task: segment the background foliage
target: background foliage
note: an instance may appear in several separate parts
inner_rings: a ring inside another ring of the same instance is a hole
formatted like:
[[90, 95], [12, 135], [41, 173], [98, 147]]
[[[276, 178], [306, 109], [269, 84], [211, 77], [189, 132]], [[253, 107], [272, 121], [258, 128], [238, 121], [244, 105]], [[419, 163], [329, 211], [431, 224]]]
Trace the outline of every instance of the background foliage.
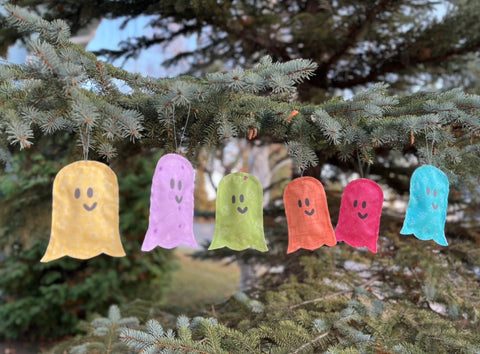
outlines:
[[[0, 336], [7, 338], [25, 337], [32, 340], [42, 338], [52, 339], [76, 332], [79, 319], [84, 319], [93, 313], [102, 311], [112, 303], [124, 304], [137, 298], [138, 294], [147, 294], [152, 303], [160, 301], [169, 282], [169, 274], [175, 268], [171, 252], [156, 251], [146, 254], [139, 252], [148, 218], [144, 216], [149, 202], [149, 187], [156, 161], [156, 154], [148, 154], [129, 163], [129, 169], [121, 168], [117, 171], [120, 192], [121, 228], [122, 239], [127, 257], [114, 258], [103, 255], [84, 261], [67, 258], [41, 264], [39, 260], [45, 251], [50, 231], [51, 197], [51, 185], [56, 174], [69, 153], [58, 149], [58, 145], [47, 144], [40, 149], [15, 156], [10, 164], [10, 172], [4, 174], [0, 184], [2, 211], [2, 235], [3, 259], [0, 265], [0, 319]], [[66, 135], [59, 143], [65, 147], [70, 142]], [[44, 151], [46, 155], [40, 154], [38, 150]]]

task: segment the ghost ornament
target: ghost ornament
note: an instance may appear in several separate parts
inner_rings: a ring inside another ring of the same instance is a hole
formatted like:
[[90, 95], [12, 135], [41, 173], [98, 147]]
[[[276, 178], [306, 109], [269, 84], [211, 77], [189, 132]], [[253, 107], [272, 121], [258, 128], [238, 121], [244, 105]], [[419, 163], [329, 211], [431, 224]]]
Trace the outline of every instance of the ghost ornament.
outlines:
[[420, 240], [433, 240], [444, 247], [448, 245], [445, 237], [444, 228], [446, 220], [448, 202], [449, 186], [448, 178], [442, 171], [435, 167], [430, 165], [426, 165], [420, 167], [415, 170], [411, 178], [410, 185], [410, 197], [403, 226], [400, 233], [404, 235], [413, 234]]
[[233, 250], [240, 251], [251, 247], [260, 251], [265, 252], [268, 250], [264, 236], [263, 221], [263, 189], [258, 179], [251, 174], [240, 172], [236, 172], [223, 177], [218, 186], [216, 205], [216, 221], [214, 237], [208, 250], [213, 250], [223, 247], [227, 247]]
[[287, 254], [294, 252], [301, 248], [312, 250], [316, 249], [324, 245], [330, 246], [334, 246], [336, 242], [334, 231], [331, 222], [324, 188], [320, 181], [312, 177], [301, 177], [290, 182], [285, 189], [283, 198], [287, 220], [289, 241], [288, 245]]
[[149, 226], [142, 247], [142, 251], [150, 251], [157, 246], [168, 249], [173, 248], [181, 244], [194, 248], [198, 247], [193, 231], [194, 205], [194, 170], [190, 162], [179, 154], [166, 154], [158, 161], [152, 181], [150, 204]]
[[349, 183], [344, 190], [342, 197], [338, 222], [335, 231], [337, 241], [343, 241], [353, 247], [366, 247], [371, 251], [377, 253], [377, 243], [379, 232], [379, 228], [383, 202], [383, 192], [380, 186], [375, 182], [369, 179], [358, 179]]
[[58, 173], [53, 184], [52, 223], [50, 240], [45, 254], [40, 262], [48, 262], [67, 255], [74, 258], [83, 259], [88, 259], [103, 253], [116, 257], [125, 256], [119, 233], [119, 204], [118, 183], [115, 173], [105, 164], [94, 161], [77, 161], [62, 168]]

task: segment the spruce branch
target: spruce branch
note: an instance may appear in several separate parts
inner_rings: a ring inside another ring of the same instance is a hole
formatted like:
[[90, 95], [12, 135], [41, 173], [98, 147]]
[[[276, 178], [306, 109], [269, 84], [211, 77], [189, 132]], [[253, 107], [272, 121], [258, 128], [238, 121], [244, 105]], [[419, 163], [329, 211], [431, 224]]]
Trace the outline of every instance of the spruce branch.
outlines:
[[[346, 294], [352, 293], [356, 290], [354, 289], [348, 289], [350, 290], [345, 290], [334, 293], [321, 297], [301, 302], [294, 305], [291, 305], [287, 308], [290, 310], [306, 305], [326, 300], [331, 298], [335, 298]], [[381, 278], [381, 277], [382, 276], [378, 275], [373, 277], [367, 281], [357, 286], [357, 288], [365, 288]]]
[[[457, 90], [438, 93], [390, 96], [386, 84], [379, 83], [357, 93], [348, 101], [336, 98], [317, 105], [294, 102], [297, 85], [313, 75], [318, 66], [313, 61], [300, 59], [275, 63], [270, 56], [262, 57], [254, 67], [207, 75], [202, 78], [184, 76], [172, 79], [156, 79], [130, 73], [98, 60], [94, 55], [67, 41], [50, 40], [41, 35], [32, 45], [35, 60], [23, 65], [0, 64], [0, 111], [12, 110], [33, 128], [39, 126], [43, 134], [52, 134], [64, 130], [74, 131], [87, 151], [105, 152], [104, 157], [111, 159], [113, 155], [111, 146], [123, 139], [134, 141], [146, 138], [168, 150], [176, 150], [179, 141], [193, 155], [204, 145], [215, 146], [235, 137], [270, 139], [286, 143], [299, 171], [316, 165], [321, 157], [337, 155], [343, 161], [358, 159], [360, 165], [377, 163], [376, 154], [383, 149], [403, 151], [408, 146], [422, 159], [434, 162], [446, 170], [455, 170], [462, 162], [461, 157], [466, 147], [477, 143], [480, 133], [480, 97]], [[10, 13], [11, 23], [31, 31], [61, 32], [63, 25], [54, 21], [43, 22], [33, 14], [31, 18], [19, 8]], [[31, 143], [33, 136], [14, 135], [12, 127], [6, 132], [9, 141], [19, 145], [22, 140], [21, 149]], [[15, 123], [16, 131], [22, 125]]]
[[15, 112], [11, 111], [7, 111], [6, 114], [7, 120], [4, 124], [6, 129], [5, 130], [6, 134], [8, 135], [7, 140], [12, 144], [19, 144], [21, 149], [26, 149], [30, 148], [33, 143], [30, 139], [33, 139], [34, 135], [29, 123], [16, 118]]
[[296, 354], [300, 353], [305, 349], [310, 346], [314, 344], [322, 339], [326, 337], [330, 334], [330, 330], [326, 332], [321, 334], [316, 337], [307, 343], [304, 344], [298, 348], [294, 351], [292, 353]]

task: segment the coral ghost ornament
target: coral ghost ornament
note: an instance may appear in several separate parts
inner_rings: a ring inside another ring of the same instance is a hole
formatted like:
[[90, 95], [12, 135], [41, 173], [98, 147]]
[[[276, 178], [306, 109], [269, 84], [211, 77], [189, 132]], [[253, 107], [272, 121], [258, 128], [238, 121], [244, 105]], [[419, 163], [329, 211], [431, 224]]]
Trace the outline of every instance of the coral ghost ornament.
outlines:
[[290, 182], [287, 186], [284, 193], [284, 202], [287, 219], [289, 240], [287, 253], [291, 253], [301, 248], [312, 250], [319, 248], [323, 245], [332, 246], [336, 244], [335, 234], [332, 226], [328, 209], [325, 191], [321, 182], [314, 178], [310, 177], [301, 177]]
[[430, 165], [426, 165], [420, 167], [415, 170], [411, 178], [410, 185], [410, 197], [403, 226], [400, 233], [404, 235], [413, 234], [419, 239], [424, 240], [433, 240], [444, 247], [448, 245], [445, 235], [444, 230], [446, 219], [448, 202], [449, 186], [448, 178], [442, 171], [435, 167]]
[[264, 252], [268, 250], [264, 236], [263, 221], [263, 189], [258, 179], [251, 174], [240, 172], [227, 175], [220, 181], [217, 192], [216, 209], [216, 219], [215, 234], [209, 249], [210, 250], [226, 247], [238, 251], [246, 249], [250, 247], [258, 250]]
[[116, 257], [125, 256], [119, 233], [119, 205], [118, 182], [115, 174], [107, 165], [94, 161], [77, 161], [62, 168], [58, 173], [53, 184], [52, 224], [50, 240], [45, 254], [40, 262], [48, 262], [62, 257], [66, 255], [80, 259], [87, 259], [103, 253]]
[[142, 251], [149, 251], [158, 246], [168, 249], [174, 248], [180, 244], [196, 248], [198, 247], [193, 231], [194, 203], [194, 169], [188, 160], [177, 154], [166, 154], [158, 161], [152, 181], [150, 204], [149, 226], [142, 247]]
[[383, 201], [383, 192], [380, 186], [374, 181], [367, 179], [358, 179], [349, 183], [344, 190], [342, 197], [338, 222], [335, 231], [337, 241], [343, 241], [354, 247], [366, 247], [371, 251], [377, 253], [377, 244]]

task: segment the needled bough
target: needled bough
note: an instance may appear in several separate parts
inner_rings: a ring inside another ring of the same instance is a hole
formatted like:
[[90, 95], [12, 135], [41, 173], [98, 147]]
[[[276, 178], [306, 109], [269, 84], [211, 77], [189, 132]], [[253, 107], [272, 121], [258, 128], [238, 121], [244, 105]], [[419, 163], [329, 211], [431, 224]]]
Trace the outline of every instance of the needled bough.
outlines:
[[291, 253], [301, 248], [312, 250], [316, 249], [324, 245], [331, 246], [335, 246], [336, 242], [334, 231], [331, 223], [325, 191], [321, 182], [314, 178], [310, 177], [302, 177], [294, 180], [287, 185], [284, 194], [284, 198], [285, 211], [287, 219], [289, 240], [287, 253]]
[[380, 186], [375, 182], [369, 179], [359, 179], [353, 181], [348, 184], [343, 192], [338, 221], [335, 231], [337, 241], [343, 241], [353, 247], [366, 247], [371, 251], [377, 253], [377, 245], [383, 201], [383, 192]]
[[190, 162], [179, 154], [166, 154], [158, 161], [152, 181], [150, 204], [149, 226], [142, 247], [142, 251], [150, 251], [157, 246], [168, 249], [173, 248], [181, 244], [191, 247], [197, 248], [198, 246], [194, 236], [193, 228], [194, 208], [194, 170]]
[[214, 237], [208, 250], [213, 250], [223, 247], [227, 247], [233, 250], [240, 251], [251, 247], [260, 251], [264, 252], [268, 251], [264, 235], [263, 220], [263, 190], [261, 184], [257, 178], [250, 174], [241, 172], [226, 175], [220, 182], [218, 187], [216, 205], [216, 224]]
[[416, 169], [413, 174], [410, 183], [410, 197], [403, 226], [400, 233], [404, 235], [414, 234], [419, 240], [433, 240], [437, 243], [443, 246], [448, 246], [444, 231], [446, 219], [448, 202], [449, 186], [449, 181], [447, 176], [442, 171], [435, 167], [430, 165], [425, 165]]
[[74, 258], [87, 259], [103, 253], [116, 257], [125, 256], [119, 233], [119, 202], [118, 183], [115, 173], [105, 164], [94, 161], [77, 161], [62, 168], [58, 173], [53, 184], [52, 224], [50, 240], [45, 254], [40, 262], [48, 262], [67, 255]]

